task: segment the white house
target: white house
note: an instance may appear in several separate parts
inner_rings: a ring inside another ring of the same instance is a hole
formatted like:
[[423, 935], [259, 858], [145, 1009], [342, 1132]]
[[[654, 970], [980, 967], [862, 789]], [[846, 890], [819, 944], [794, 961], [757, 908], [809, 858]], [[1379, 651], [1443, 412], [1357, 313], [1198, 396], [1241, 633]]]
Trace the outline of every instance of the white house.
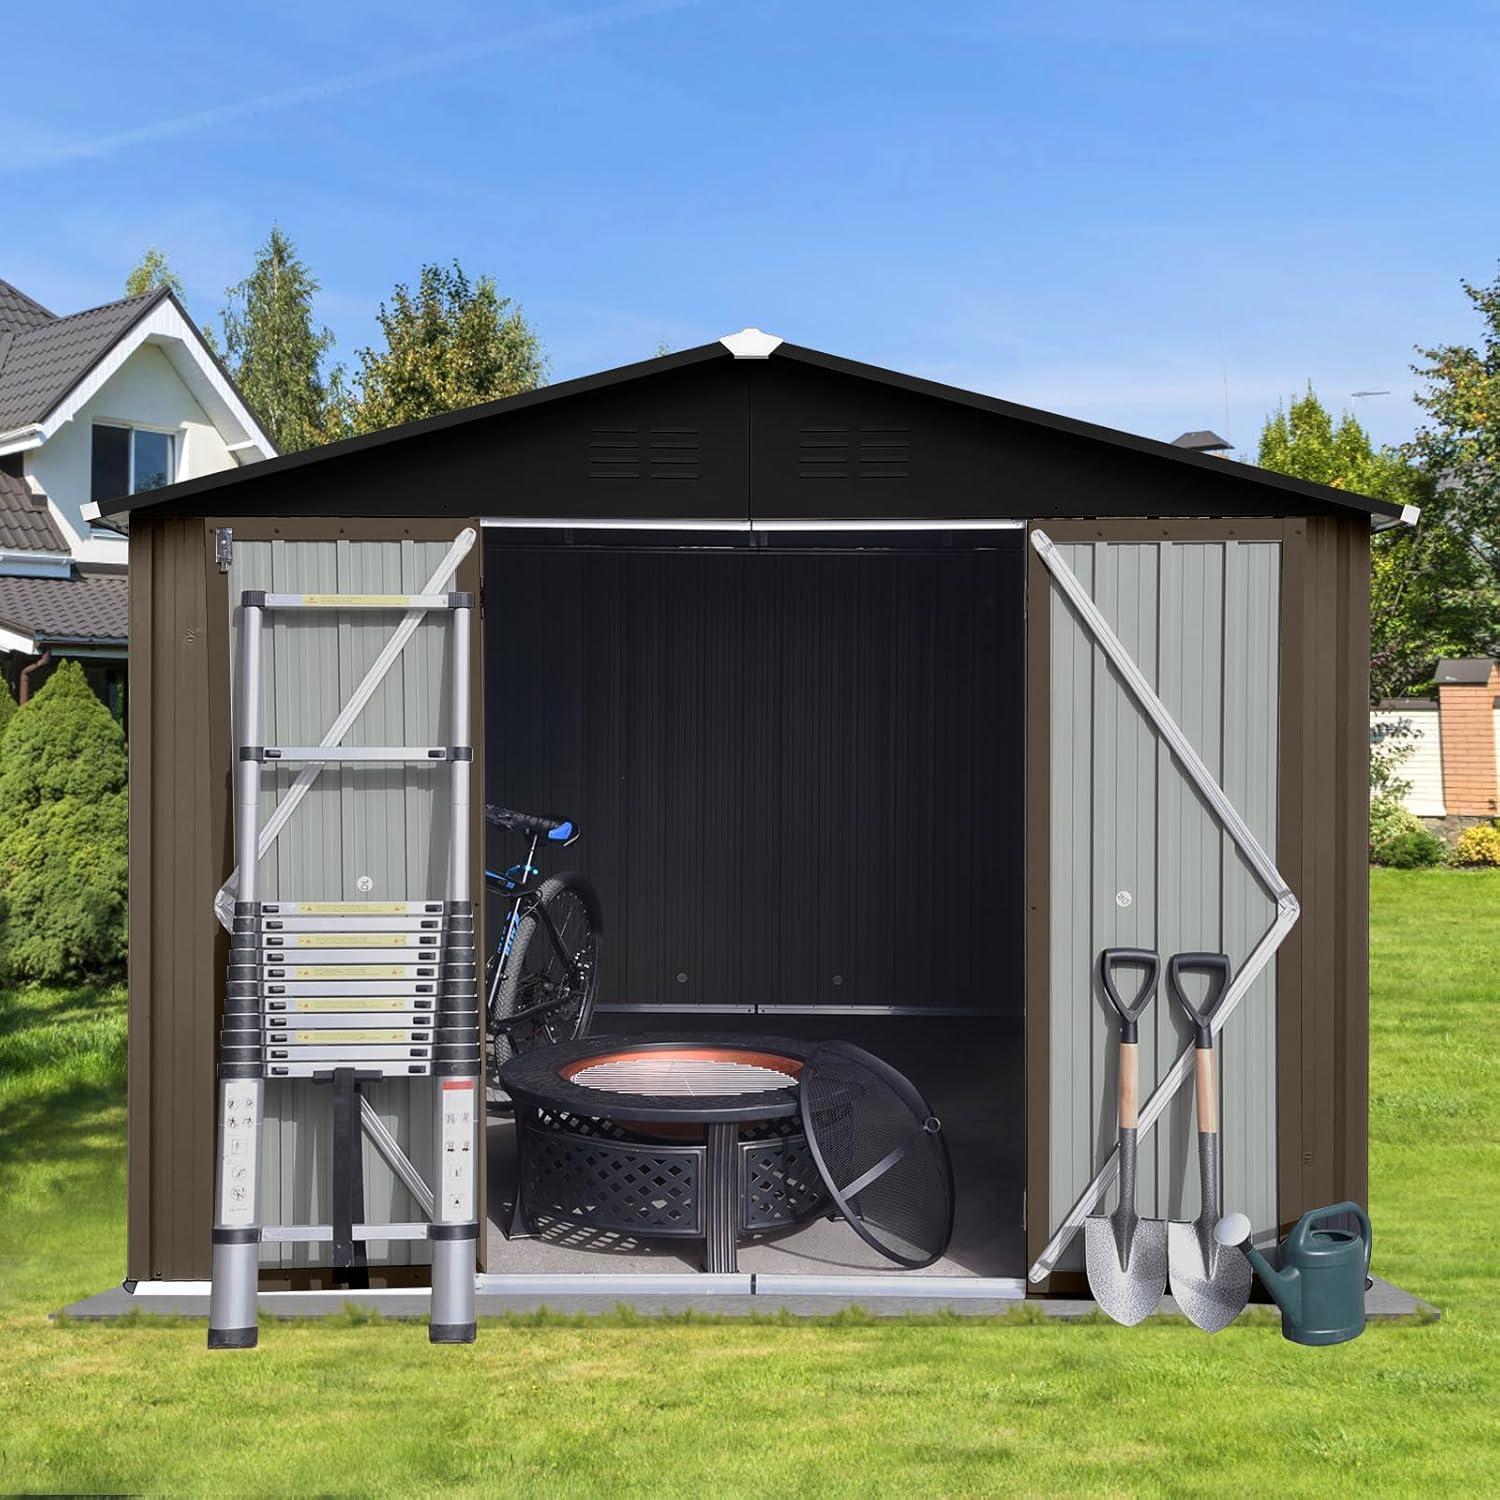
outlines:
[[117, 532], [93, 524], [100, 501], [274, 456], [275, 448], [174, 294], [164, 288], [60, 318], [0, 279], [0, 669], [23, 702], [56, 659], [79, 658], [100, 696], [121, 711], [126, 647], [126, 540]]

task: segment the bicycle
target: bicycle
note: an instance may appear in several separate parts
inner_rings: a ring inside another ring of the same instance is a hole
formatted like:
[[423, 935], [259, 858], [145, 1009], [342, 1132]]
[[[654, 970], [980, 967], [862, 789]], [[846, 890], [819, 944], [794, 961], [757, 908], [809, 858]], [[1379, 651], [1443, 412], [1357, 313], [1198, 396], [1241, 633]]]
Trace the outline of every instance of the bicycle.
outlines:
[[516, 1054], [545, 1043], [571, 1039], [588, 1033], [598, 986], [598, 952], [603, 923], [599, 899], [591, 883], [580, 872], [562, 872], [533, 887], [530, 882], [541, 874], [534, 862], [542, 840], [567, 848], [581, 836], [577, 823], [487, 805], [485, 815], [488, 824], [528, 838], [527, 856], [503, 872], [485, 868], [486, 889], [512, 900], [485, 970], [486, 1015], [492, 1088], [499, 1066]]

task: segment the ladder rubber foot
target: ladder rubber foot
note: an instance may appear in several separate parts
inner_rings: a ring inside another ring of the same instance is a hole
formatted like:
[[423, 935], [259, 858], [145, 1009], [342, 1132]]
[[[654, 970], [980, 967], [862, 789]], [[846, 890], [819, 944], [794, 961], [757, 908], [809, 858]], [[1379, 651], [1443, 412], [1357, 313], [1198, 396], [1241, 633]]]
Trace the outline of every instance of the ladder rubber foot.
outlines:
[[209, 1349], [253, 1348], [258, 1344], [258, 1327], [253, 1325], [245, 1328], [229, 1329], [209, 1328], [207, 1343]]
[[476, 1342], [476, 1324], [471, 1322], [466, 1324], [441, 1324], [433, 1323], [429, 1325], [429, 1339], [432, 1344], [462, 1344]]

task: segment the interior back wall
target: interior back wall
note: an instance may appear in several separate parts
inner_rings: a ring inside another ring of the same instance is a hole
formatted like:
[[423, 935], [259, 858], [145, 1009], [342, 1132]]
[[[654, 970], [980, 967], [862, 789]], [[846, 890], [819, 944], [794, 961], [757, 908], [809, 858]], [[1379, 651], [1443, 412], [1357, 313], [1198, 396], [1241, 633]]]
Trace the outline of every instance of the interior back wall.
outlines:
[[[492, 802], [579, 820], [584, 837], [568, 851], [548, 851], [544, 869], [581, 868], [599, 887], [606, 923], [600, 1003], [935, 1006], [1020, 1015], [1022, 910], [1022, 535], [993, 546], [940, 552], [705, 550], [510, 545], [493, 531], [486, 537], [486, 795]], [[490, 830], [489, 865], [503, 869], [525, 853], [520, 839]]]

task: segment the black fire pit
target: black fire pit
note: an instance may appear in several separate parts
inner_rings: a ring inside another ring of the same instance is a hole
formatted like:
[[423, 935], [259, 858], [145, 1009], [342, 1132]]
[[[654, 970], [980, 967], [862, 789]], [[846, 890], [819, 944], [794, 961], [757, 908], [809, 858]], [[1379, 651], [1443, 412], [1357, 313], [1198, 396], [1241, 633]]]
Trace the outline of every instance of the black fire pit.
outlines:
[[513, 1058], [501, 1069], [501, 1080], [516, 1104], [519, 1174], [509, 1235], [526, 1236], [541, 1219], [634, 1235], [703, 1238], [706, 1270], [733, 1273], [739, 1236], [795, 1226], [833, 1207], [799, 1122], [798, 1081], [812, 1046], [785, 1038], [707, 1035], [690, 1039], [596, 1036], [538, 1048]]

